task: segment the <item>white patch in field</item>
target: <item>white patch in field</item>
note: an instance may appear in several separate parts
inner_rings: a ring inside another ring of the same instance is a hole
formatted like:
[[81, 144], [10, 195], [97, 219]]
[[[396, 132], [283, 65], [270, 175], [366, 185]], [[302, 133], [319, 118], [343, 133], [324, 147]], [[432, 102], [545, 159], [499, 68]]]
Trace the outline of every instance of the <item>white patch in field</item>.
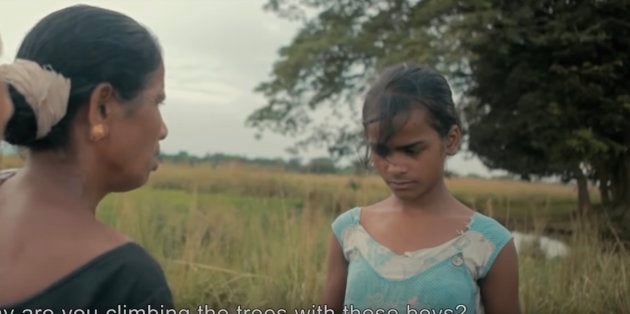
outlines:
[[550, 259], [567, 256], [569, 253], [569, 247], [564, 242], [545, 236], [540, 236], [538, 237], [531, 234], [525, 234], [517, 231], [513, 231], [512, 234], [517, 252], [521, 252], [522, 249], [526, 246], [532, 246], [536, 249], [542, 251], [546, 258]]

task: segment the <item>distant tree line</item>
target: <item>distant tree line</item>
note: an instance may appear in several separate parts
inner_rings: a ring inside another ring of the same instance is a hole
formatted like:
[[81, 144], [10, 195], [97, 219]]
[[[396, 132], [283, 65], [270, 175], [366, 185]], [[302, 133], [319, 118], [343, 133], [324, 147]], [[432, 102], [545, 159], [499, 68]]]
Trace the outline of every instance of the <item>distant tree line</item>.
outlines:
[[253, 165], [283, 169], [289, 171], [307, 173], [329, 174], [344, 173], [353, 173], [361, 170], [361, 165], [355, 164], [349, 166], [341, 167], [337, 166], [331, 158], [327, 157], [318, 157], [305, 161], [297, 157], [286, 160], [281, 158], [262, 158], [260, 157], [250, 158], [238, 155], [221, 153], [207, 154], [203, 156], [196, 156], [185, 151], [181, 151], [173, 154], [161, 154], [160, 158], [165, 161], [190, 164], [209, 163], [216, 166], [228, 162], [236, 162]]
[[[331, 157], [317, 157], [304, 161], [298, 157], [291, 158], [287, 160], [280, 158], [263, 158], [259, 157], [251, 158], [233, 154], [217, 153], [212, 154], [208, 153], [203, 156], [198, 156], [184, 151], [180, 151], [172, 154], [161, 153], [160, 160], [181, 164], [187, 164], [191, 165], [204, 163], [208, 163], [217, 166], [224, 163], [235, 162], [252, 165], [281, 169], [288, 171], [303, 173], [330, 174], [365, 174], [373, 171], [364, 161], [358, 160], [348, 165], [340, 166]], [[459, 175], [452, 171], [446, 171], [446, 177], [458, 177]], [[470, 177], [481, 177], [476, 175], [470, 175]]]

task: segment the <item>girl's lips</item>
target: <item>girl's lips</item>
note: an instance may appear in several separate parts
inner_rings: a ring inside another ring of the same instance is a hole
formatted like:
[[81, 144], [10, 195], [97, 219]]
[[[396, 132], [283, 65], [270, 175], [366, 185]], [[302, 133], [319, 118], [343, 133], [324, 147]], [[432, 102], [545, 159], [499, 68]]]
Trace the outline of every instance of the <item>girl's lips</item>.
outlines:
[[414, 182], [416, 181], [408, 180], [390, 180], [392, 181], [388, 181], [389, 186], [395, 189], [405, 189], [409, 188], [416, 183]]

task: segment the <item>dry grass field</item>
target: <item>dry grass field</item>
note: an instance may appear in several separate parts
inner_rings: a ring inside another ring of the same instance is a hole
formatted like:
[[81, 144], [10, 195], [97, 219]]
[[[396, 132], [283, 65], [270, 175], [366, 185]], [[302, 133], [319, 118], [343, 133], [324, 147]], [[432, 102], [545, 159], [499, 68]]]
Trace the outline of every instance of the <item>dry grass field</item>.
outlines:
[[[280, 308], [288, 309], [309, 308], [320, 300], [325, 274], [326, 241], [330, 235], [330, 222], [341, 212], [355, 206], [371, 203], [387, 195], [387, 191], [377, 176], [325, 175], [293, 173], [282, 170], [235, 163], [187, 165], [164, 163], [143, 188], [127, 193], [109, 195], [101, 204], [97, 213], [101, 220], [118, 228], [146, 247], [163, 266], [179, 306], [193, 309], [200, 305], [207, 305], [215, 309], [242, 307], [251, 309]], [[613, 241], [605, 241], [599, 236], [602, 225], [595, 220], [573, 216], [576, 192], [573, 186], [565, 185], [462, 178], [448, 180], [449, 187], [458, 198], [479, 210], [504, 222], [511, 228], [540, 235], [549, 224], [561, 223], [570, 228], [571, 234], [558, 237], [571, 248], [567, 256], [548, 259], [534, 246], [522, 248], [519, 253], [521, 299], [524, 313], [630, 313], [630, 253]], [[19, 161], [4, 158], [2, 168], [20, 165]]]

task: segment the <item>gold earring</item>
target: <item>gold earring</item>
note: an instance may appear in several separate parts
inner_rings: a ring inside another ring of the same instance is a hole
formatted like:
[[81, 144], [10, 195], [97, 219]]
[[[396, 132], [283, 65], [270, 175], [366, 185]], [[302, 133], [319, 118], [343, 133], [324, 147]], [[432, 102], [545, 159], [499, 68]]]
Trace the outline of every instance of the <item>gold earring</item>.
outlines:
[[102, 139], [106, 136], [106, 130], [107, 132], [105, 125], [101, 124], [93, 125], [90, 131], [90, 139], [93, 141], [98, 141]]

